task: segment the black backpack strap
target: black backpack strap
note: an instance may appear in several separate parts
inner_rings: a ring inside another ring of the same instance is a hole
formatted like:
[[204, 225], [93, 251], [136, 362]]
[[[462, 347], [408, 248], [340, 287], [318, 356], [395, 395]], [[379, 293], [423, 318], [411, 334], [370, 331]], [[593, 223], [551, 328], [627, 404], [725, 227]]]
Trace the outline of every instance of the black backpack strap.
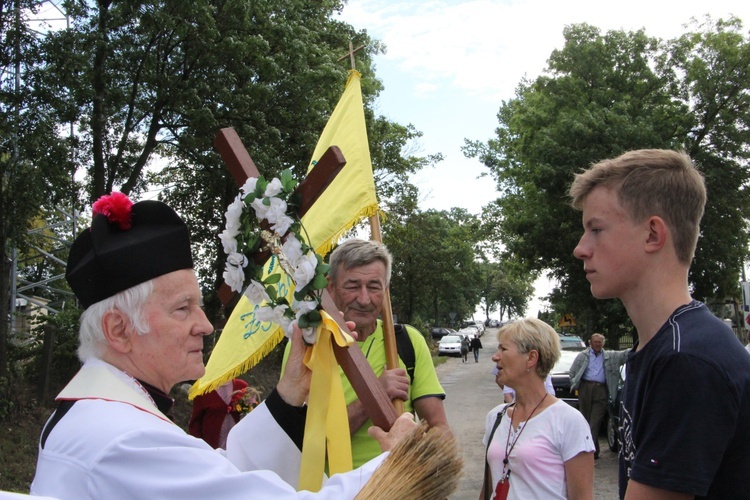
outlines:
[[485, 486], [484, 491], [484, 500], [490, 500], [492, 496], [492, 491], [491, 476], [487, 456], [489, 446], [494, 436], [495, 432], [508, 408], [515, 404], [515, 402], [505, 406], [502, 411], [498, 412], [487, 442], [487, 446], [485, 452], [485, 461], [484, 482]]
[[409, 335], [404, 324], [395, 324], [394, 327], [398, 355], [404, 363], [410, 379], [410, 385], [414, 379], [415, 361], [415, 351]]

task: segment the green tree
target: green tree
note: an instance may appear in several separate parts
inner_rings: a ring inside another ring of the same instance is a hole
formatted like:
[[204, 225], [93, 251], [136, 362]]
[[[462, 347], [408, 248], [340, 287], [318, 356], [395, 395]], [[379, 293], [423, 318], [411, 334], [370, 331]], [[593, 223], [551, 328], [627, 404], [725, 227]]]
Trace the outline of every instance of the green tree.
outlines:
[[504, 260], [500, 262], [484, 262], [480, 264], [482, 289], [480, 290], [481, 300], [485, 312], [485, 316], [488, 321], [491, 313], [497, 310], [501, 319], [506, 316], [509, 320], [512, 316], [523, 316], [526, 312], [529, 299], [534, 290], [533, 284], [535, 277], [534, 273], [524, 270], [522, 265], [508, 260]]
[[553, 52], [545, 75], [519, 85], [515, 98], [502, 104], [498, 114], [498, 136], [486, 143], [466, 141], [465, 154], [481, 159], [497, 182], [501, 198], [487, 209], [488, 223], [495, 227], [508, 252], [535, 271], [548, 270], [561, 285], [551, 298], [557, 312], [572, 312], [587, 328], [613, 332], [628, 322], [622, 306], [617, 301], [597, 301], [591, 297], [581, 264], [571, 255], [580, 235], [580, 214], [569, 208], [567, 191], [574, 174], [592, 163], [637, 148], [685, 148], [706, 176], [710, 200], [702, 226], [703, 232], [690, 278], [696, 297], [703, 300], [735, 294], [740, 261], [746, 255], [748, 207], [744, 190], [747, 185], [748, 97], [750, 46], [738, 19], [694, 26], [696, 30], [672, 41], [660, 41], [640, 32], [611, 31], [603, 34], [596, 28], [585, 24], [566, 27], [564, 48]]
[[[402, 213], [390, 212], [384, 227], [384, 241], [394, 258], [391, 292], [394, 313], [398, 314], [399, 320], [405, 322], [430, 319], [433, 324], [450, 324], [450, 312], [456, 313], [456, 319], [471, 317], [479, 301], [480, 275], [475, 249], [479, 225], [477, 218], [462, 209], [455, 208], [450, 211], [438, 211], [430, 210], [422, 212], [412, 205], [413, 209]], [[403, 197], [409, 197], [409, 193], [404, 193]]]
[[28, 0], [14, 2], [0, 1], [0, 68], [3, 72], [0, 85], [0, 319], [0, 377], [6, 375], [8, 366], [7, 345], [9, 334], [9, 297], [12, 251], [24, 252], [26, 248], [26, 234], [34, 221], [45, 217], [71, 190], [72, 167], [65, 138], [58, 137], [58, 118], [53, 109], [45, 104], [40, 91], [35, 85], [34, 72], [44, 62], [38, 50], [40, 41], [38, 33], [29, 28], [29, 19], [42, 2]]
[[[382, 87], [371, 67], [373, 55], [383, 50], [382, 45], [334, 18], [344, 5], [340, 0], [275, 2], [270, 0], [215, 0], [83, 1], [67, 2], [73, 27], [50, 34], [41, 49], [46, 64], [37, 70], [37, 82], [62, 120], [76, 123], [78, 165], [87, 171], [85, 192], [89, 202], [115, 189], [135, 196], [156, 185], [163, 188], [160, 197], [178, 210], [191, 228], [201, 286], [210, 293], [220, 281], [223, 260], [217, 235], [221, 230], [225, 209], [238, 190], [211, 144], [220, 127], [234, 127], [262, 172], [270, 177], [289, 167], [302, 178], [317, 140], [343, 90], [349, 64], [337, 61], [351, 41], [367, 48], [358, 55], [372, 148], [379, 181], [391, 191], [428, 160], [400, 153], [405, 143], [421, 135], [410, 126], [404, 127], [374, 115], [371, 103]], [[210, 295], [207, 306], [210, 314], [218, 308], [215, 295]], [[151, 166], [156, 173], [145, 175]]]

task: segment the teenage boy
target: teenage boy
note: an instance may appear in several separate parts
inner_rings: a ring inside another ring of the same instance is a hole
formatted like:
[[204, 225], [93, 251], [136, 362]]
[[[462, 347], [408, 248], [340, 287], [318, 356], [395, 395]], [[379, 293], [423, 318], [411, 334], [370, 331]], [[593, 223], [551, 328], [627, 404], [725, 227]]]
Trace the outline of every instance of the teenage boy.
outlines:
[[582, 211], [584, 232], [573, 254], [583, 261], [592, 294], [599, 299], [617, 298], [622, 301], [639, 335], [628, 359], [621, 408], [620, 497], [628, 499], [681, 498], [750, 499], [747, 477], [750, 466], [750, 357], [730, 329], [700, 302], [690, 298], [688, 272], [700, 232], [699, 225], [707, 199], [704, 180], [686, 153], [667, 150], [637, 150], [598, 163], [576, 177], [570, 189], [573, 206]]

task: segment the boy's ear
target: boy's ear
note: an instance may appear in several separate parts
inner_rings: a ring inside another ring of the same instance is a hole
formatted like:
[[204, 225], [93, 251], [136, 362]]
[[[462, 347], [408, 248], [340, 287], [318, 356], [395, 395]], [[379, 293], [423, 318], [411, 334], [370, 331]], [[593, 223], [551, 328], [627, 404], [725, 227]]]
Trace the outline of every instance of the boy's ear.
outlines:
[[114, 309], [105, 313], [102, 319], [102, 329], [104, 337], [110, 348], [119, 353], [125, 353], [130, 351], [131, 347], [131, 335], [135, 334], [135, 330], [131, 327], [130, 319], [118, 309]]
[[668, 239], [669, 231], [665, 222], [660, 216], [651, 216], [647, 221], [648, 232], [645, 249], [647, 253], [652, 253], [661, 250], [665, 245]]

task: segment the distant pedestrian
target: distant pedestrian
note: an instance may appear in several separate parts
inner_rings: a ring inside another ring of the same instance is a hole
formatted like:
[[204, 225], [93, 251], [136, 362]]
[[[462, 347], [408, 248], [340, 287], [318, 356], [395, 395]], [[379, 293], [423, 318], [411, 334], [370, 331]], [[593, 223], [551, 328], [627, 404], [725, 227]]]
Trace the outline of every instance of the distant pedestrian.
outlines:
[[596, 446], [595, 459], [599, 458], [600, 449], [598, 439], [600, 428], [606, 414], [608, 403], [614, 402], [621, 379], [620, 372], [621, 367], [626, 361], [629, 350], [615, 351], [603, 349], [605, 338], [602, 334], [594, 333], [589, 340], [590, 347], [579, 353], [572, 364], [569, 372], [571, 380], [570, 387], [571, 391], [578, 390], [579, 409], [590, 426], [592, 437]]
[[474, 358], [476, 363], [478, 363], [479, 357], [479, 350], [483, 348], [482, 347], [481, 341], [478, 336], [479, 335], [475, 335], [472, 339], [470, 343], [470, 347], [473, 352]]
[[461, 339], [461, 351], [462, 361], [463, 363], [467, 362], [468, 353], [470, 349], [470, 343], [468, 339], [464, 336], [462, 336]]

